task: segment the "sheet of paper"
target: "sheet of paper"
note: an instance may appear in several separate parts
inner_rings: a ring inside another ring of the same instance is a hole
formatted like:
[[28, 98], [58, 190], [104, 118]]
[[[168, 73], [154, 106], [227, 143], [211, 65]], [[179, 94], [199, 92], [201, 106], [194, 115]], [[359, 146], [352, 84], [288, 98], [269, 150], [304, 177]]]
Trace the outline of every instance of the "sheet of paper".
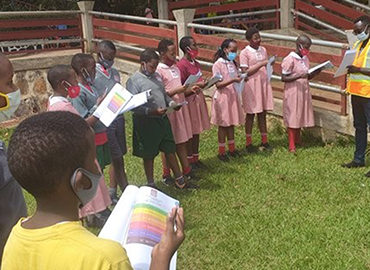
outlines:
[[198, 82], [199, 79], [201, 78], [202, 74], [201, 72], [197, 72], [199, 73], [195, 75], [190, 75], [186, 81], [185, 81], [184, 85], [186, 85], [188, 89]]
[[150, 95], [150, 91], [152, 90], [147, 90], [147, 91], [134, 95], [133, 96], [127, 104], [121, 109], [120, 114], [127, 112], [140, 106], [147, 103]]
[[130, 92], [126, 90], [123, 86], [117, 83], [112, 89], [99, 106], [96, 110], [93, 115], [97, 117], [107, 128], [120, 113], [123, 107], [130, 101], [133, 96]]
[[[130, 223], [123, 245], [127, 252], [127, 254], [134, 269], [149, 270], [151, 259], [152, 248], [159, 242], [166, 227], [166, 218], [173, 207], [179, 206], [179, 201], [178, 201], [155, 189], [148, 187], [141, 187], [137, 195], [132, 211], [130, 219]], [[176, 270], [176, 262], [177, 254], [175, 253], [171, 261], [170, 268], [172, 270]]]
[[210, 88], [218, 82], [222, 80], [222, 75], [216, 74], [218, 75], [216, 75], [209, 80], [206, 86], [202, 89], [203, 91], [208, 89]]
[[189, 102], [185, 101], [184, 102], [177, 104], [171, 106], [167, 108], [165, 115], [167, 115], [171, 113], [172, 113], [179, 108], [180, 108], [185, 105], [187, 105], [187, 103]]
[[358, 40], [356, 36], [356, 35], [353, 34], [353, 30], [345, 30], [345, 31], [347, 38], [349, 46], [352, 49], [354, 46], [355, 42], [359, 41]]
[[347, 67], [350, 65], [352, 65], [355, 59], [357, 51], [355, 50], [347, 50], [343, 58], [342, 62], [336, 72], [334, 76], [334, 78], [347, 74]]
[[275, 61], [276, 58], [277, 57], [273, 56], [269, 58], [268, 63], [266, 67], [268, 79], [270, 82], [272, 77], [273, 71], [273, 67], [272, 63]]
[[121, 196], [117, 204], [106, 222], [99, 235], [100, 239], [101, 238], [112, 240], [117, 242], [123, 245], [128, 227], [129, 226], [132, 209], [138, 193], [140, 188], [130, 185], [126, 187], [124, 192]]
[[239, 76], [243, 79], [238, 83], [234, 83], [233, 86], [234, 84], [234, 88], [240, 95], [244, 89], [245, 81], [246, 76], [247, 78], [247, 73], [244, 73]]
[[310, 74], [319, 69], [330, 69], [334, 67], [332, 63], [330, 62], [332, 61], [327, 61], [323, 63], [315, 66], [308, 70], [310, 71], [308, 73]]

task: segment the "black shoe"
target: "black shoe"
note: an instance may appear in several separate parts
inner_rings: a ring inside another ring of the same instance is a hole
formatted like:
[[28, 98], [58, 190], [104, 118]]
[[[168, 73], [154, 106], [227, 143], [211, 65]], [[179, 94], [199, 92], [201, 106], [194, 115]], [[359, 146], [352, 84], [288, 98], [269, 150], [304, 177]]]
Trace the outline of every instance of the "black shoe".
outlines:
[[195, 175], [193, 171], [191, 171], [187, 174], [185, 174], [186, 178], [190, 180], [193, 180], [196, 181], [201, 179], [199, 177]]
[[234, 152], [229, 152], [231, 151], [228, 152], [229, 156], [234, 157], [232, 158], [236, 158], [241, 157], [241, 154], [236, 150], [232, 151]]
[[166, 176], [162, 176], [162, 180], [165, 185], [170, 186], [174, 184], [175, 182], [175, 180], [171, 177], [173, 176], [170, 175]]
[[175, 187], [179, 189], [197, 189], [200, 187], [194, 184], [189, 181], [187, 181], [186, 177], [182, 176], [180, 179], [176, 179], [175, 182]]
[[225, 154], [221, 154], [223, 155], [218, 155], [219, 160], [221, 160], [223, 162], [229, 162], [230, 161], [229, 157]]
[[247, 153], [256, 153], [258, 150], [256, 147], [251, 144], [247, 146], [246, 149]]
[[197, 163], [191, 163], [190, 166], [192, 171], [196, 171], [200, 169]]
[[358, 163], [354, 161], [350, 161], [352, 162], [345, 164], [340, 165], [345, 168], [358, 168], [366, 166], [362, 163]]
[[199, 169], [204, 169], [204, 170], [208, 169], [208, 166], [199, 160], [195, 163]]
[[263, 144], [261, 144], [261, 146], [259, 148], [260, 151], [271, 151], [272, 149], [272, 147], [267, 143]]

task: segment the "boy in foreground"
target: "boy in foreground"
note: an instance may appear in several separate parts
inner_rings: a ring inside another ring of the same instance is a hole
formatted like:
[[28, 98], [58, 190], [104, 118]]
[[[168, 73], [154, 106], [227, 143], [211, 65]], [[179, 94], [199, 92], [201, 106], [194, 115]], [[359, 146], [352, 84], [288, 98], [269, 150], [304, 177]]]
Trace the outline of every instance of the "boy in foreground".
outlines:
[[[79, 221], [78, 208], [88, 203], [94, 196], [101, 176], [95, 163], [96, 151], [94, 140], [94, 133], [87, 123], [80, 117], [72, 113], [55, 111], [43, 113], [29, 118], [22, 122], [16, 129], [10, 140], [8, 160], [10, 171], [23, 188], [35, 197], [37, 204], [37, 208], [35, 214], [27, 219], [23, 218], [16, 224], [11, 233], [5, 248], [3, 259], [3, 270], [44, 269], [86, 269], [90, 270], [113, 269], [132, 269], [125, 250], [120, 244], [112, 241], [98, 238], [83, 227]], [[174, 208], [168, 216], [166, 230], [159, 244], [153, 248], [151, 270], [168, 269], [170, 261], [174, 253], [184, 240], [184, 221], [183, 210]], [[173, 229], [175, 220], [177, 229]]]

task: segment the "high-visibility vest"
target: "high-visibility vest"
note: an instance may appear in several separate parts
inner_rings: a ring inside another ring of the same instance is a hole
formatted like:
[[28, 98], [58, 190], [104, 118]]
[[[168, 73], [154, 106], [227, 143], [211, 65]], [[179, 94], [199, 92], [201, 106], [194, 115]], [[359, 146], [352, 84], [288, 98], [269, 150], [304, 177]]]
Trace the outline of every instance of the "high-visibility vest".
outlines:
[[[360, 73], [353, 73], [348, 75], [347, 86], [347, 92], [353, 95], [361, 96], [363, 97], [370, 98], [370, 77]], [[352, 65], [363, 68], [370, 68], [370, 39], [365, 47], [360, 51], [363, 42], [357, 41], [354, 46], [357, 51], [356, 57]]]

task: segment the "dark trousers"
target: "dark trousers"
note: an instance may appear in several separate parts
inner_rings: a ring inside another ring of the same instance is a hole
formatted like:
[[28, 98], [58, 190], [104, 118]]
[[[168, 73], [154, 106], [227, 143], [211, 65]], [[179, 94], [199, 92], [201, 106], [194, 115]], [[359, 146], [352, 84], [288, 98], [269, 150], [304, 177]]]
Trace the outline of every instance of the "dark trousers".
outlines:
[[366, 98], [353, 95], [351, 99], [354, 122], [355, 134], [356, 149], [354, 155], [354, 161], [358, 163], [364, 164], [365, 160], [365, 153], [367, 145], [367, 138], [368, 128], [370, 125], [370, 98]]

